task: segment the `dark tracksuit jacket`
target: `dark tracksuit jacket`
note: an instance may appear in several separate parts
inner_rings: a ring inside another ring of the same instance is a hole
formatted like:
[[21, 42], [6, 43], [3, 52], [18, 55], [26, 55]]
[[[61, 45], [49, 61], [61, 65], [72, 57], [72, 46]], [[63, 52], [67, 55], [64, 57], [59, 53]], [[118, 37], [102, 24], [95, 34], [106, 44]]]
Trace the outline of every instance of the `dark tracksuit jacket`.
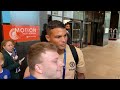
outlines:
[[19, 73], [16, 73], [16, 68], [20, 66], [20, 64], [19, 63], [14, 61], [12, 57], [11, 57], [7, 51], [3, 50], [2, 53], [4, 57], [5, 61], [4, 62], [3, 68], [5, 68], [9, 70], [11, 75], [11, 79], [19, 79]]

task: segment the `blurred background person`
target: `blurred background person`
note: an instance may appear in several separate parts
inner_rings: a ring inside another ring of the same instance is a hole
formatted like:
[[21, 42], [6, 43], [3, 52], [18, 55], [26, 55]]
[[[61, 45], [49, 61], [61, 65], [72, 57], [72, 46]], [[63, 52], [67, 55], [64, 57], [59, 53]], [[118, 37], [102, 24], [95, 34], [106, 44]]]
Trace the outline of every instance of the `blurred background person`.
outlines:
[[67, 39], [67, 44], [72, 44], [72, 33], [71, 26], [69, 22], [67, 22], [66, 24], [65, 22], [65, 27], [67, 31], [68, 41]]
[[40, 40], [41, 38], [41, 42], [47, 42], [46, 37], [45, 39], [46, 31], [47, 24], [45, 23], [43, 26], [43, 30], [41, 36]]
[[11, 74], [11, 79], [19, 79], [20, 77], [19, 76], [19, 72], [20, 72], [19, 68], [21, 64], [24, 59], [24, 58], [20, 60], [18, 60], [18, 56], [16, 55], [15, 54], [14, 50], [15, 42], [12, 40], [4, 40], [3, 42], [2, 40], [1, 47], [1, 51], [3, 55], [5, 60], [4, 59], [4, 63], [3, 67], [9, 70]]
[[2, 53], [0, 51], [0, 79], [10, 79], [11, 77], [10, 71], [8, 69], [4, 68], [2, 68], [2, 67], [4, 63], [4, 58]]

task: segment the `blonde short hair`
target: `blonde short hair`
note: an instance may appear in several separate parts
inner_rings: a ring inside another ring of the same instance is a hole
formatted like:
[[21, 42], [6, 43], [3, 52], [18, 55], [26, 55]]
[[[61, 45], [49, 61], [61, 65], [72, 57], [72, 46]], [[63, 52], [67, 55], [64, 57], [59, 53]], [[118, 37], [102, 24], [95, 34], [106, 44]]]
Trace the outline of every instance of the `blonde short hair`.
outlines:
[[[57, 52], [57, 47], [54, 44], [51, 43], [48, 43], [48, 42], [38, 42], [38, 43], [36, 43], [30, 46], [29, 50], [28, 50], [28, 54], [27, 54], [27, 63], [28, 63], [28, 65], [31, 70], [34, 70], [34, 66], [35, 66], [35, 64], [37, 64], [37, 63], [41, 63], [43, 60], [41, 60], [40, 56], [41, 57], [41, 54], [46, 52], [47, 50], [52, 50]], [[39, 58], [40, 58], [40, 59]]]
[[4, 58], [4, 57], [2, 53], [0, 51], [0, 61], [2, 61], [4, 65]]

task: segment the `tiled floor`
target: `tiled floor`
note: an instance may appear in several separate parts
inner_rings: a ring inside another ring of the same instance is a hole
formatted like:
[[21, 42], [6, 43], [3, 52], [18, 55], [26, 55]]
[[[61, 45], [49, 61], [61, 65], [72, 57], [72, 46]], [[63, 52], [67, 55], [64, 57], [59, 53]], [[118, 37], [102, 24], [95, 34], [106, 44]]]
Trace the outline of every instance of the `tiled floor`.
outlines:
[[86, 79], [120, 79], [120, 40], [116, 40], [118, 41], [109, 41], [108, 45], [102, 46], [104, 47], [100, 46], [96, 46], [92, 45], [86, 47], [82, 49], [83, 52], [86, 65]]

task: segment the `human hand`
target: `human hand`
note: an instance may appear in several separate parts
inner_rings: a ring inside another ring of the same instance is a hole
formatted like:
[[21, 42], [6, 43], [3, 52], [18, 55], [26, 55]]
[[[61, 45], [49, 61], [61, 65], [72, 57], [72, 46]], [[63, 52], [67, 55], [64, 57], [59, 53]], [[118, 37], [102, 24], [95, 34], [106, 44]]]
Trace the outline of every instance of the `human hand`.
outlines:
[[13, 59], [15, 60], [19, 59], [18, 58], [17, 54]]

